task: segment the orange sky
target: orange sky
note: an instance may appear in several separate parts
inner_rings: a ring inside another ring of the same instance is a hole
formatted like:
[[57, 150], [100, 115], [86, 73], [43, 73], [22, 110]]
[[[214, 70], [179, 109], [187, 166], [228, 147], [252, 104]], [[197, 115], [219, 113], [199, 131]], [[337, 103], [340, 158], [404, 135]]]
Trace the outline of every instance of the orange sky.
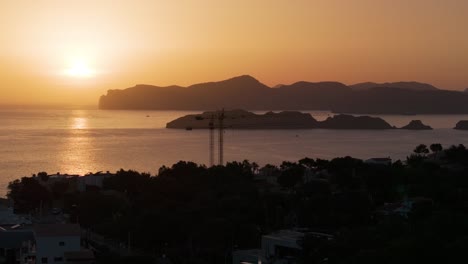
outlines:
[[334, 80], [349, 84], [366, 81], [378, 82], [408, 80], [427, 82], [446, 89], [463, 89], [468, 87], [468, 35], [465, 30], [468, 23], [468, 1], [462, 0], [274, 0], [242, 0], [230, 1], [208, 0], [176, 0], [172, 1], [144, 0], [57, 1], [1, 0], [0, 8], [0, 104], [43, 104], [47, 103], [84, 104], [96, 104], [99, 96], [109, 89], [127, 88], [137, 83], [161, 85], [187, 85], [199, 82], [220, 80], [243, 74], [250, 74], [266, 84], [290, 83], [301, 80], [314, 81]]

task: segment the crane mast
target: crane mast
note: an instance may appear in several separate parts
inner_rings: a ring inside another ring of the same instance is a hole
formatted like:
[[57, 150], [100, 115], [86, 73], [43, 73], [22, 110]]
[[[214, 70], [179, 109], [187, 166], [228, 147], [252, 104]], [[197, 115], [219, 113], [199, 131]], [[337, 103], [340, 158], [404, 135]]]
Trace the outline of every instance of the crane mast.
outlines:
[[[213, 113], [210, 118], [209, 127], [209, 161], [210, 167], [215, 165], [215, 131], [217, 128], [218, 134], [218, 165], [224, 165], [224, 124], [225, 114], [224, 109]], [[217, 125], [215, 124], [217, 120]]]
[[219, 134], [219, 150], [218, 165], [224, 165], [223, 157], [224, 153], [224, 137], [223, 139], [224, 133], [224, 119], [225, 117], [224, 112], [224, 108], [223, 108], [218, 115], [219, 126], [218, 130]]
[[215, 145], [214, 132], [215, 127], [214, 124], [214, 114], [212, 114], [210, 119], [209, 126], [209, 155], [210, 167], [214, 166], [214, 149]]

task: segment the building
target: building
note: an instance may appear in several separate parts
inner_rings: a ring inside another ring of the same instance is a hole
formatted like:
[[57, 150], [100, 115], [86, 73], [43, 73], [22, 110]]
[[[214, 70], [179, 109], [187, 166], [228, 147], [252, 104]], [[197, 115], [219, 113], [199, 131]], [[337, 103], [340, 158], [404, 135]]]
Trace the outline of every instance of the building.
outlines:
[[364, 163], [372, 165], [381, 165], [390, 166], [392, 163], [392, 159], [390, 158], [372, 158], [364, 161]]
[[70, 264], [91, 264], [95, 263], [94, 253], [90, 250], [82, 250], [80, 251], [74, 251], [66, 252], [64, 253], [64, 257], [65, 263]]
[[35, 263], [34, 246], [34, 238], [32, 230], [8, 230], [4, 228], [0, 232], [0, 263], [11, 264], [29, 264]]
[[[67, 263], [67, 259], [70, 259], [74, 264], [77, 259], [85, 259], [88, 261], [92, 261], [89, 259], [94, 259], [89, 254], [91, 253], [82, 252], [81, 247], [81, 231], [79, 225], [75, 224], [39, 224], [34, 226], [34, 234], [36, 246], [36, 263], [41, 264], [52, 263], [56, 264]], [[79, 262], [82, 263], [91, 263], [93, 262]]]
[[24, 215], [20, 215], [16, 214], [13, 212], [13, 208], [5, 207], [0, 205], [0, 226], [8, 226], [21, 225], [21, 224], [25, 225], [29, 225], [32, 223], [31, 218], [30, 216]]
[[305, 233], [295, 231], [291, 230], [281, 230], [272, 234], [262, 236], [261, 249], [262, 249], [263, 257], [267, 260], [273, 261], [274, 264], [277, 260], [284, 259], [292, 259], [296, 256], [301, 252], [302, 248], [299, 243], [301, 239], [305, 236]]
[[78, 185], [77, 187], [79, 192], [84, 192], [87, 190], [87, 186], [92, 186], [100, 188], [104, 187], [103, 186], [104, 179], [115, 175], [108, 172], [104, 173], [99, 172], [92, 174], [88, 174], [84, 176], [78, 177]]
[[306, 235], [329, 240], [333, 239], [335, 237], [329, 234], [317, 232], [312, 232], [305, 230], [281, 230], [274, 233], [262, 236], [261, 245], [261, 249], [242, 250], [234, 251], [233, 254], [233, 264], [247, 263], [258, 264], [256, 263], [270, 264], [295, 263], [295, 258], [302, 252], [301, 241]]
[[238, 250], [233, 252], [233, 264], [241, 264], [239, 263], [246, 264], [255, 264], [266, 263], [266, 261], [263, 256], [262, 254], [262, 250], [260, 249], [251, 249], [247, 250]]

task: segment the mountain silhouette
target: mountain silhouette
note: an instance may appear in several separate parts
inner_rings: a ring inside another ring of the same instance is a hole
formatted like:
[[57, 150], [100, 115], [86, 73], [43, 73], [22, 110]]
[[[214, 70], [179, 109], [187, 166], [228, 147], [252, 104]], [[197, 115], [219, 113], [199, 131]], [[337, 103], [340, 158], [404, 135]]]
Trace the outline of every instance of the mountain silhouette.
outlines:
[[377, 114], [468, 114], [468, 92], [441, 90], [429, 84], [410, 82], [401, 82], [381, 84], [366, 83], [349, 86], [338, 82], [308, 82], [302, 81], [287, 85], [282, 85], [272, 89], [251, 76], [244, 75], [221, 81], [195, 84], [187, 87], [177, 86], [168, 86], [164, 87], [141, 84], [122, 90], [109, 90], [106, 95], [101, 96], [99, 103], [100, 109], [144, 109], [167, 110], [202, 110], [226, 108], [231, 109], [266, 110], [326, 110], [338, 113]]
[[382, 83], [367, 82], [363, 83], [360, 83], [349, 86], [354, 90], [368, 90], [370, 89], [382, 87], [387, 88], [397, 88], [410, 90], [421, 91], [430, 91], [439, 90], [439, 89], [430, 84], [415, 82], [400, 82]]

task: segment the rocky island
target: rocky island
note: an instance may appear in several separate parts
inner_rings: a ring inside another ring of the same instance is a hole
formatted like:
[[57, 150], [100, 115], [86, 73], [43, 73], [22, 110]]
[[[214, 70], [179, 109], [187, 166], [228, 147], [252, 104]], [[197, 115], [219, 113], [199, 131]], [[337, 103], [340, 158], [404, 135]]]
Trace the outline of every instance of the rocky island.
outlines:
[[421, 120], [412, 120], [409, 124], [400, 128], [400, 129], [413, 130], [432, 130], [432, 127], [431, 127], [427, 125], [423, 124]]
[[[231, 129], [374, 129], [392, 129], [395, 128], [380, 118], [366, 116], [338, 115], [330, 117], [323, 121], [318, 121], [309, 114], [296, 111], [285, 111], [277, 113], [272, 112], [268, 112], [264, 114], [257, 114], [243, 110], [232, 110], [230, 111], [224, 111], [223, 127]], [[181, 129], [209, 129], [211, 122], [216, 128], [219, 124], [218, 117], [220, 112], [207, 111], [200, 114], [193, 114], [184, 116], [167, 123], [166, 128]]]
[[461, 130], [468, 130], [468, 120], [462, 120], [460, 121], [459, 121], [456, 125], [454, 129]]
[[321, 122], [318, 122], [318, 128], [329, 129], [393, 129], [393, 127], [384, 120], [380, 118], [376, 117], [364, 116], [356, 116], [341, 114], [329, 117], [325, 120]]

